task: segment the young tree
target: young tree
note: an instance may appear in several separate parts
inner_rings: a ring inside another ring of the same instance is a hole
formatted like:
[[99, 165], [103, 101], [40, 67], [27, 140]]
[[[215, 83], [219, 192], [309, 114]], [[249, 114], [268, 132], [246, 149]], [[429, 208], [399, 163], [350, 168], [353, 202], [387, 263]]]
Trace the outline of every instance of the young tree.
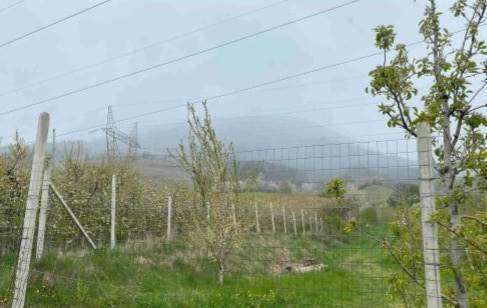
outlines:
[[232, 145], [226, 145], [217, 138], [206, 104], [204, 103], [204, 118], [200, 119], [193, 105], [188, 105], [188, 113], [189, 135], [187, 145], [180, 144], [177, 154], [173, 156], [181, 166], [185, 170], [191, 175], [195, 195], [192, 209], [189, 213], [189, 222], [191, 226], [189, 238], [194, 245], [204, 245], [210, 257], [218, 264], [218, 279], [219, 285], [223, 283], [229, 255], [239, 245], [242, 221], [236, 225], [233, 219], [233, 207], [237, 207], [239, 200], [239, 183], [237, 175], [237, 164]]
[[395, 208], [401, 205], [406, 205], [411, 206], [415, 204], [419, 203], [419, 186], [415, 184], [405, 183], [399, 183], [393, 186], [393, 191], [387, 200], [387, 204], [391, 207]]
[[16, 133], [15, 138], [13, 143], [9, 145], [8, 150], [4, 153], [0, 153], [0, 228], [5, 234], [0, 245], [0, 256], [10, 249], [15, 248], [17, 244], [17, 229], [22, 227], [22, 210], [25, 205], [25, 199], [27, 196], [27, 191], [29, 180], [29, 174], [28, 161], [31, 154], [28, 147], [20, 136]]
[[335, 199], [338, 205], [339, 204], [343, 203], [345, 196], [346, 192], [345, 183], [342, 179], [338, 178], [333, 178], [328, 182], [324, 185], [322, 194], [325, 196], [335, 198]]
[[[455, 0], [451, 8], [451, 14], [465, 23], [465, 28], [459, 31], [452, 32], [441, 25], [441, 14], [437, 9], [436, 0], [429, 0], [425, 10], [424, 16], [419, 25], [419, 30], [428, 53], [423, 58], [411, 59], [404, 44], [395, 44], [395, 32], [393, 26], [380, 26], [376, 28], [376, 46], [384, 52], [383, 63], [370, 72], [372, 79], [368, 88], [372, 95], [385, 97], [385, 102], [379, 105], [379, 111], [389, 117], [388, 127], [402, 127], [409, 135], [416, 136], [416, 125], [423, 120], [429, 122], [435, 135], [439, 136], [434, 143], [438, 171], [441, 181], [443, 197], [442, 203], [449, 209], [449, 229], [454, 230], [462, 229], [461, 205], [453, 195], [456, 189], [468, 190], [473, 186], [475, 177], [485, 178], [487, 174], [485, 129], [487, 125], [487, 117], [481, 112], [487, 105], [480, 97], [487, 84], [487, 46], [480, 34], [481, 27], [486, 19], [487, 0]], [[461, 266], [464, 251], [457, 236], [452, 232], [450, 243], [450, 259], [452, 273], [455, 279], [455, 293], [456, 306], [467, 307], [467, 288]], [[431, 83], [426, 93], [420, 97], [417, 85], [421, 80]], [[413, 103], [419, 99], [423, 102], [424, 108], [420, 108]], [[460, 185], [459, 176], [465, 177]], [[460, 41], [453, 38], [460, 34]], [[394, 48], [393, 56], [389, 55]]]

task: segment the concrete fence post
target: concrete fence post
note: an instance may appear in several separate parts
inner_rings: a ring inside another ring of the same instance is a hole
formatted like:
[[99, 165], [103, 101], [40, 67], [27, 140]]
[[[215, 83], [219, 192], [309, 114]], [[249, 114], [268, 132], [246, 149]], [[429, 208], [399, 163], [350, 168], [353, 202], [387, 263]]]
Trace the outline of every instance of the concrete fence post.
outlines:
[[305, 210], [301, 209], [301, 218], [302, 230], [302, 234], [305, 235], [306, 233], [305, 218], [304, 211]]
[[434, 175], [433, 170], [432, 141], [430, 125], [423, 123], [419, 123], [418, 128], [417, 148], [420, 178], [420, 189], [421, 217], [422, 229], [423, 251], [425, 274], [425, 283], [427, 302], [427, 308], [437, 308], [442, 307], [440, 272], [440, 262], [437, 225], [430, 220], [435, 211], [435, 206], [433, 186]]
[[23, 225], [22, 236], [19, 253], [14, 286], [14, 294], [12, 304], [12, 308], [20, 308], [24, 307], [30, 267], [36, 222], [39, 200], [39, 196], [41, 189], [45, 160], [45, 147], [47, 140], [49, 125], [49, 114], [43, 112], [39, 117], [32, 166]]
[[56, 131], [54, 128], [52, 131], [52, 149], [51, 158], [46, 169], [44, 172], [44, 174], [41, 195], [41, 201], [39, 213], [39, 218], [37, 235], [36, 254], [36, 260], [40, 260], [43, 256], [45, 239], [46, 225], [49, 208], [49, 192], [52, 174], [54, 170], [55, 160], [56, 138]]
[[111, 216], [110, 247], [112, 249], [114, 249], [116, 245], [116, 206], [117, 184], [117, 177], [114, 173], [114, 175], [112, 175], [111, 196]]
[[51, 177], [51, 170], [49, 167], [45, 170], [43, 179], [41, 195], [41, 200], [39, 214], [38, 230], [37, 234], [36, 255], [36, 260], [40, 260], [43, 256], [45, 236], [46, 224], [49, 206], [49, 192]]

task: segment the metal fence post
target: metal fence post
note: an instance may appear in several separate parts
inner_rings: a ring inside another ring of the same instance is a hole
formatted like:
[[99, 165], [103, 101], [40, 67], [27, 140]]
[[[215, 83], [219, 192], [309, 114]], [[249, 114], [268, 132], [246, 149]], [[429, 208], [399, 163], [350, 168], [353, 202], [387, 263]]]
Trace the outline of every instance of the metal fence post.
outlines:
[[432, 145], [431, 129], [429, 125], [425, 123], [419, 123], [418, 128], [417, 148], [420, 178], [420, 194], [423, 252], [425, 272], [425, 281], [427, 304], [427, 308], [438, 308], [442, 306], [439, 256], [439, 251], [437, 227], [436, 223], [431, 222], [431, 218], [435, 211], [433, 184], [434, 177], [433, 168]]
[[15, 279], [14, 294], [12, 304], [12, 308], [21, 308], [24, 306], [30, 266], [35, 229], [39, 200], [39, 196], [41, 188], [45, 159], [45, 148], [49, 126], [49, 114], [43, 113], [39, 116], [38, 125], [30, 180], [23, 225], [22, 238], [19, 253]]

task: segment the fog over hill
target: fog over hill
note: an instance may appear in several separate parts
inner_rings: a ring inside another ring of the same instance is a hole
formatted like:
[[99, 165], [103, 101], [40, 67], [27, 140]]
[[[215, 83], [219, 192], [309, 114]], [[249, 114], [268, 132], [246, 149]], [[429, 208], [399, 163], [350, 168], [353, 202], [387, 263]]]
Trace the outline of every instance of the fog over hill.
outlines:
[[[218, 137], [226, 143], [232, 143], [237, 151], [275, 147], [333, 143], [340, 142], [352, 142], [354, 141], [329, 128], [323, 126], [318, 123], [295, 117], [261, 116], [257, 117], [243, 117], [213, 120]], [[180, 143], [185, 141], [188, 135], [188, 125], [184, 122], [170, 124], [161, 123], [148, 125], [140, 122], [138, 132], [138, 139], [142, 153], [157, 155], [167, 154], [167, 149], [175, 148]], [[84, 146], [84, 150], [91, 154], [99, 154], [105, 152], [105, 140], [101, 129], [96, 134], [100, 136], [87, 141], [81, 140]], [[123, 144], [118, 144], [122, 153], [126, 150]], [[129, 135], [130, 129], [126, 127], [120, 128]], [[61, 141], [58, 146], [63, 146]], [[69, 141], [76, 141], [75, 138]]]
[[[330, 129], [322, 126], [314, 122], [308, 121], [301, 118], [289, 117], [281, 117], [264, 116], [260, 117], [244, 117], [229, 119], [214, 120], [214, 124], [218, 137], [228, 143], [232, 142], [237, 151], [244, 150], [273, 147], [297, 145], [320, 144], [335, 142], [338, 140], [349, 141], [349, 139]], [[142, 147], [150, 151], [151, 153], [159, 149], [170, 148], [175, 146], [185, 139], [188, 133], [188, 127], [186, 122], [161, 128], [142, 128], [139, 137], [139, 141]]]
[[[399, 140], [376, 140], [368, 142], [357, 142], [333, 130], [299, 118], [289, 117], [242, 117], [214, 121], [215, 128], [220, 139], [234, 144], [242, 168], [261, 172], [264, 180], [273, 181], [280, 181], [284, 180], [296, 183], [319, 183], [332, 177], [354, 178], [354, 179], [375, 177], [379, 179], [398, 180], [416, 179], [415, 161], [416, 157], [413, 141]], [[145, 159], [151, 158], [150, 165], [155, 166], [158, 160], [167, 162], [161, 164], [161, 170], [168, 166], [167, 148], [172, 148], [185, 139], [188, 133], [188, 126], [184, 123], [169, 125], [159, 127], [142, 127], [139, 139]], [[143, 168], [148, 171], [155, 168]], [[154, 175], [154, 170], [149, 171]]]
[[[268, 116], [242, 117], [213, 120], [218, 137], [228, 143], [233, 143], [242, 169], [260, 172], [263, 180], [274, 182], [285, 181], [296, 183], [319, 183], [332, 177], [338, 177], [354, 179], [371, 178], [393, 180], [416, 179], [416, 157], [414, 141], [394, 138], [380, 140], [372, 138], [368, 141], [358, 142], [328, 127], [298, 117]], [[185, 142], [188, 134], [188, 123], [180, 122], [171, 124], [160, 123], [149, 125], [139, 124], [138, 138], [140, 146], [138, 164], [142, 173], [152, 178], [181, 178], [183, 173], [177, 168], [171, 167], [175, 164], [168, 156], [168, 149], [174, 149], [180, 142]], [[56, 146], [58, 160], [74, 143], [82, 145], [82, 152], [92, 157], [103, 157], [107, 143], [101, 129], [88, 141], [79, 141], [74, 140], [59, 142]], [[118, 145], [122, 156], [129, 150], [120, 141]], [[128, 134], [128, 125], [120, 128]]]

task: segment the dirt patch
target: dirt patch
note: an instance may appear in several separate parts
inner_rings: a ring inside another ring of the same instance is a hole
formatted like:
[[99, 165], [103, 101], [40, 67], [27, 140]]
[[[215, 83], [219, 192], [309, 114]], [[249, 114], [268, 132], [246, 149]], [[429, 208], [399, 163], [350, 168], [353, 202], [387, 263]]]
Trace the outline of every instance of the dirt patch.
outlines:
[[315, 259], [305, 259], [300, 261], [294, 262], [287, 260], [286, 262], [276, 263], [272, 265], [271, 270], [273, 274], [296, 273], [303, 273], [315, 271], [319, 271], [323, 270], [327, 267]]
[[137, 256], [134, 261], [136, 264], [143, 265], [147, 265], [151, 266], [155, 264], [152, 260], [141, 256]]

